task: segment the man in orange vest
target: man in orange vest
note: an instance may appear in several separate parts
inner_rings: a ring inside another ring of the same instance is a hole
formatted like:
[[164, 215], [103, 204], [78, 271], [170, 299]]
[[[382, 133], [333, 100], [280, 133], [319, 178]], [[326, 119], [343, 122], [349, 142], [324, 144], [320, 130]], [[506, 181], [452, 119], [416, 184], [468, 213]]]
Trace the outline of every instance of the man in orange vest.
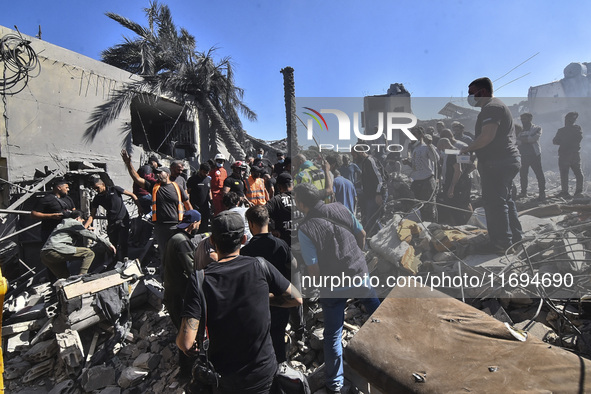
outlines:
[[166, 167], [158, 167], [154, 171], [158, 182], [154, 183], [141, 177], [134, 168], [131, 162], [131, 158], [125, 149], [121, 151], [121, 155], [130, 175], [135, 183], [140, 187], [145, 189], [152, 194], [152, 222], [154, 225], [154, 236], [158, 245], [159, 253], [162, 265], [163, 258], [166, 248], [166, 244], [175, 231], [177, 224], [182, 221], [184, 210], [192, 210], [187, 193], [183, 190], [174, 182], [170, 181], [170, 169]]
[[265, 187], [265, 183], [263, 177], [262, 179], [263, 172], [259, 169], [257, 167], [253, 167], [250, 175], [246, 182], [246, 187], [245, 194], [250, 204], [255, 206], [260, 205], [265, 205], [269, 199], [269, 195]]

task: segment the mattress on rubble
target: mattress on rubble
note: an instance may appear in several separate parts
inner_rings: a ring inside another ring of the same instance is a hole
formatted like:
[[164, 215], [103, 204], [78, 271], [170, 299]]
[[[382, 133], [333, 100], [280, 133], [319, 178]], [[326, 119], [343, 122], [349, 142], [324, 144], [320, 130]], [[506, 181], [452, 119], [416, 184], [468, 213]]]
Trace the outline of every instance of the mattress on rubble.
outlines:
[[530, 335], [525, 342], [517, 340], [503, 323], [462, 302], [427, 288], [395, 288], [349, 343], [345, 350], [345, 358], [349, 365], [372, 384], [385, 393], [413, 392], [420, 393], [454, 393], [465, 392], [482, 393], [549, 392], [560, 393], [591, 392], [590, 361], [567, 351], [550, 345]]

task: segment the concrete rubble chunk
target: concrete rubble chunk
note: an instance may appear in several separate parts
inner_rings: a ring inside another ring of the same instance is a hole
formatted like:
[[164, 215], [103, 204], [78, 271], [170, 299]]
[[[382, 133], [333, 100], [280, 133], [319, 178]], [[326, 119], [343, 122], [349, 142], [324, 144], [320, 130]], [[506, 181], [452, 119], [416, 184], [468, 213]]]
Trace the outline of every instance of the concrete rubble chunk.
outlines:
[[100, 365], [85, 370], [82, 375], [82, 379], [81, 381], [83, 389], [88, 392], [100, 389], [112, 385], [116, 384], [116, 372], [114, 368], [108, 366]]
[[74, 389], [75, 383], [73, 380], [69, 379], [61, 382], [55, 385], [48, 394], [69, 394], [74, 392]]
[[322, 328], [315, 328], [317, 329], [313, 330], [310, 336], [310, 346], [315, 350], [322, 350], [323, 348], [323, 343], [324, 339], [323, 334], [324, 329]]
[[55, 362], [53, 359], [49, 359], [37, 364], [33, 366], [27, 371], [25, 373], [22, 379], [22, 382], [25, 383], [32, 381], [51, 372], [53, 369]]
[[65, 332], [56, 334], [56, 338], [59, 348], [59, 356], [66, 366], [70, 368], [77, 368], [81, 366], [84, 360], [84, 350], [78, 332], [73, 330], [67, 329]]
[[30, 331], [24, 331], [26, 332], [21, 332], [8, 338], [6, 342], [6, 351], [10, 353], [19, 350], [21, 350], [29, 346], [30, 335]]
[[124, 389], [134, 386], [138, 384], [146, 378], [150, 371], [141, 368], [135, 367], [126, 367], [122, 372], [117, 382], [120, 387]]
[[10, 335], [27, 331], [36, 331], [40, 329], [47, 321], [47, 319], [40, 319], [23, 322], [17, 323], [5, 326], [3, 326], [2, 331], [2, 336], [10, 336]]
[[19, 378], [31, 367], [31, 363], [24, 361], [17, 362], [11, 363], [5, 365], [4, 374], [4, 380], [10, 380], [14, 379]]
[[[100, 391], [99, 394], [121, 394], [121, 388], [114, 386], [109, 386]], [[156, 391], [155, 391], [156, 393], [158, 392]]]
[[158, 354], [148, 353], [141, 353], [133, 362], [133, 367], [137, 367], [151, 371], [155, 369], [159, 364], [162, 357]]
[[40, 342], [35, 345], [26, 352], [23, 356], [25, 359], [34, 363], [38, 363], [54, 356], [58, 353], [59, 348], [57, 343], [55, 339], [51, 339], [46, 341]]

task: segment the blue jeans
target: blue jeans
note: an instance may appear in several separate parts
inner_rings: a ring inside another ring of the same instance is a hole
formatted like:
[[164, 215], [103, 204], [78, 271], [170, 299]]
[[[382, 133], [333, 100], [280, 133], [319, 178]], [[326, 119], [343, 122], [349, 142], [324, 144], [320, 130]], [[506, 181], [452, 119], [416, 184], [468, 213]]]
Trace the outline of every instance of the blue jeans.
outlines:
[[512, 183], [520, 168], [520, 157], [502, 159], [483, 162], [479, 162], [478, 166], [478, 170], [481, 176], [482, 194], [483, 205], [487, 222], [487, 227], [490, 240], [493, 245], [502, 248], [507, 248], [514, 243], [522, 239], [523, 232], [517, 214], [516, 207], [511, 195]]
[[[344, 320], [344, 311], [346, 306], [347, 298], [321, 298], [320, 302], [322, 306], [324, 318], [324, 359], [325, 365], [326, 387], [332, 390], [338, 390], [342, 389], [344, 382], [342, 348], [342, 332]], [[368, 313], [372, 314], [376, 310], [380, 303], [373, 289], [369, 289], [368, 298], [360, 299]]]

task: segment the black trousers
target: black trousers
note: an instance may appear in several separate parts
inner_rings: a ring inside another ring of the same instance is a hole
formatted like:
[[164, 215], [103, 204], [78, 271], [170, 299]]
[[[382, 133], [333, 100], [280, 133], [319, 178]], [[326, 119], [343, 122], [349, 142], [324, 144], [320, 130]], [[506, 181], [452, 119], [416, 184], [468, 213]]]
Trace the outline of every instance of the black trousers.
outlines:
[[545, 177], [542, 169], [541, 160], [541, 155], [534, 156], [522, 155], [522, 161], [520, 171], [521, 192], [524, 194], [527, 192], [528, 184], [528, 180], [529, 168], [531, 167], [537, 179], [540, 193], [545, 192]]

